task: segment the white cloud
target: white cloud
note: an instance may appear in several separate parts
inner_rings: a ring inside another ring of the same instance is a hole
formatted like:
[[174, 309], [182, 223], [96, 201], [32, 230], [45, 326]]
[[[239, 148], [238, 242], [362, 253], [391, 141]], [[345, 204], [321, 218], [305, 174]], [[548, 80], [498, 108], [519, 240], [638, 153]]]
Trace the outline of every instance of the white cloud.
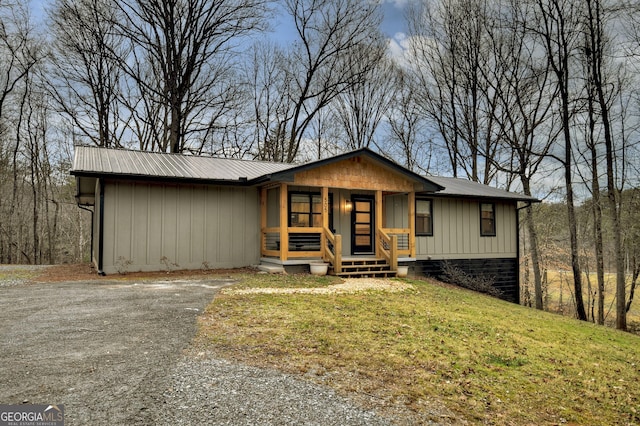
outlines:
[[399, 9], [403, 9], [406, 5], [413, 2], [414, 2], [415, 4], [416, 0], [380, 0], [381, 5], [382, 4], [390, 4]]
[[398, 62], [403, 62], [406, 60], [406, 56], [408, 45], [408, 38], [406, 34], [402, 32], [396, 32], [392, 38], [388, 39], [389, 47], [389, 51], [392, 58]]

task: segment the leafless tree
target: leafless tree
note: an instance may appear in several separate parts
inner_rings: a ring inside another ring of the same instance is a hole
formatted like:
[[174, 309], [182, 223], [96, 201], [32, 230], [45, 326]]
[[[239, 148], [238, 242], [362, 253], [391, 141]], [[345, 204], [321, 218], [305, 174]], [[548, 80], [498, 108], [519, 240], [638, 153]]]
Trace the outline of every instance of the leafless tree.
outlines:
[[638, 219], [638, 212], [640, 212], [640, 189], [635, 188], [621, 193], [625, 200], [621, 216], [625, 237], [625, 251], [628, 257], [631, 277], [630, 289], [626, 304], [626, 313], [630, 311], [634, 298], [640, 275], [640, 222]]
[[249, 64], [246, 68], [248, 84], [252, 91], [253, 110], [248, 115], [254, 122], [252, 150], [256, 158], [263, 160], [270, 160], [281, 161], [286, 153], [285, 132], [285, 125], [293, 116], [293, 104], [289, 98], [292, 88], [291, 74], [287, 70], [287, 59], [285, 51], [275, 43], [257, 43], [253, 48]]
[[327, 108], [318, 112], [310, 124], [308, 132], [309, 137], [312, 141], [312, 146], [307, 147], [306, 152], [301, 150], [298, 156], [300, 161], [311, 161], [334, 156], [345, 151], [345, 146], [340, 141], [345, 139], [344, 129], [336, 117], [334, 112]]
[[[289, 98], [293, 106], [292, 115], [284, 125], [284, 141], [286, 148], [280, 160], [290, 162], [295, 160], [308, 128], [318, 112], [329, 105], [336, 97], [355, 85], [362, 82], [369, 70], [377, 64], [365, 46], [376, 45], [376, 41], [380, 36], [378, 28], [380, 20], [378, 6], [372, 2], [363, 2], [356, 0], [285, 0], [285, 9], [292, 18], [296, 29], [297, 38], [288, 55], [287, 81], [291, 81]], [[359, 61], [358, 68], [350, 68], [354, 61]], [[281, 132], [276, 135], [281, 138]]]
[[[555, 134], [557, 130], [552, 121], [552, 100], [557, 93], [557, 85], [552, 84], [550, 63], [543, 53], [539, 42], [528, 29], [534, 20], [533, 8], [529, 2], [510, 1], [498, 2], [499, 7], [491, 21], [488, 44], [491, 48], [492, 66], [486, 68], [486, 79], [490, 88], [496, 95], [496, 108], [492, 109], [497, 129], [496, 139], [502, 148], [504, 158], [497, 156], [487, 156], [498, 170], [518, 177], [525, 195], [532, 196], [532, 181], [543, 166], [551, 147], [556, 141]], [[535, 309], [543, 309], [542, 288], [542, 275], [540, 265], [540, 256], [533, 209], [529, 205], [526, 209], [525, 221], [534, 276], [535, 300]]]
[[[66, 245], [59, 239], [63, 231], [68, 236], [68, 230], [83, 220], [61, 220], [64, 214], [71, 212], [68, 206], [76, 207], [72, 200], [75, 193], [68, 175], [69, 161], [65, 161], [58, 146], [52, 149], [54, 137], [52, 129], [69, 118], [55, 115], [47, 86], [52, 80], [46, 57], [46, 39], [37, 32], [25, 5], [17, 2], [11, 3], [2, 2], [0, 6], [0, 86], [1, 90], [0, 139], [0, 230], [0, 263], [52, 263], [63, 260], [76, 261], [81, 259], [66, 257]], [[62, 196], [61, 187], [66, 190]]]
[[267, 0], [117, 0], [117, 7], [124, 19], [112, 23], [117, 30], [131, 41], [132, 51], [126, 63], [125, 71], [135, 95], [128, 104], [137, 113], [135, 129], [154, 133], [144, 138], [147, 149], [176, 152], [182, 152], [186, 149], [200, 149], [210, 131], [215, 130], [226, 113], [235, 106], [237, 83], [232, 80], [234, 61], [233, 48], [240, 38], [262, 28], [266, 11]]
[[602, 128], [603, 134], [606, 163], [607, 199], [612, 227], [614, 250], [614, 257], [616, 276], [616, 328], [626, 331], [626, 300], [625, 259], [623, 247], [621, 217], [621, 201], [619, 184], [623, 183], [623, 177], [618, 174], [620, 169], [616, 163], [616, 153], [617, 149], [614, 142], [613, 127], [611, 112], [612, 107], [611, 103], [616, 87], [607, 76], [611, 69], [606, 58], [610, 55], [609, 35], [606, 30], [608, 15], [601, 0], [585, 0], [585, 38], [584, 57], [588, 74], [589, 91], [590, 109], [598, 108], [596, 114], [590, 114], [591, 121], [595, 121], [595, 115]]
[[21, 189], [23, 164], [21, 160], [22, 146], [20, 124], [24, 118], [21, 111], [27, 95], [25, 87], [29, 75], [42, 59], [41, 41], [37, 39], [26, 6], [18, 4], [0, 4], [0, 166], [0, 191], [4, 193], [0, 200], [0, 208], [6, 220], [0, 221], [0, 255], [5, 262], [30, 261], [30, 254], [24, 251], [20, 236], [24, 224], [18, 215], [22, 194]]
[[452, 173], [456, 177], [462, 172], [475, 181], [490, 182], [495, 175], [491, 160], [485, 161], [485, 157], [494, 155], [496, 146], [493, 134], [495, 124], [492, 111], [495, 107], [495, 93], [489, 90], [482, 68], [490, 64], [486, 48], [487, 26], [487, 1], [456, 0], [447, 2], [419, 3], [409, 13], [409, 27], [412, 41], [411, 50], [412, 68], [420, 82], [420, 96], [419, 103], [437, 128], [447, 147]]
[[583, 298], [582, 281], [582, 274], [579, 259], [579, 253], [573, 183], [573, 155], [572, 134], [573, 100], [571, 90], [572, 84], [571, 80], [572, 60], [580, 41], [580, 11], [574, 0], [536, 0], [536, 27], [532, 29], [537, 32], [542, 42], [557, 84], [558, 92], [557, 100], [561, 119], [562, 136], [564, 141], [564, 151], [562, 156], [557, 158], [563, 163], [567, 211], [567, 221], [569, 228], [571, 251], [571, 259], [573, 274], [577, 316], [582, 320], [587, 319]]
[[598, 324], [604, 324], [604, 303], [605, 281], [604, 256], [603, 228], [603, 218], [601, 197], [600, 176], [599, 166], [600, 158], [599, 146], [596, 127], [597, 123], [595, 111], [595, 99], [592, 81], [588, 78], [586, 81], [587, 103], [587, 110], [588, 122], [585, 140], [585, 144], [589, 154], [584, 156], [586, 161], [590, 162], [591, 180], [591, 193], [592, 199], [590, 204], [592, 216], [593, 228], [593, 242], [596, 265], [598, 315], [597, 320]]
[[378, 149], [386, 156], [394, 159], [411, 170], [424, 173], [433, 173], [434, 161], [436, 169], [438, 165], [439, 152], [436, 152], [439, 146], [433, 142], [433, 137], [421, 109], [416, 100], [416, 82], [409, 73], [399, 68], [397, 76], [394, 80], [397, 87], [394, 93], [394, 98], [390, 104], [386, 116], [388, 123], [389, 141], [385, 144], [378, 145]]
[[128, 45], [124, 37], [114, 32], [112, 23], [121, 19], [114, 0], [55, 0], [50, 15], [51, 29], [53, 37], [51, 60], [51, 75], [52, 83], [49, 87], [53, 98], [62, 112], [72, 120], [79, 135], [98, 146], [107, 147], [117, 147], [122, 145], [122, 133], [127, 119], [123, 115], [126, 111], [117, 103], [121, 95], [123, 74], [121, 64], [125, 61], [128, 54]]
[[385, 54], [387, 45], [381, 40], [374, 40], [379, 44], [362, 45], [346, 59], [348, 68], [362, 75], [361, 79], [345, 89], [331, 104], [337, 122], [341, 124], [345, 134], [347, 148], [352, 150], [364, 147], [370, 147], [376, 140], [375, 135], [381, 121], [389, 107], [398, 86], [394, 80], [398, 72], [394, 63]]
[[3, 116], [4, 108], [10, 96], [29, 72], [41, 58], [40, 50], [34, 41], [34, 29], [30, 23], [28, 13], [25, 7], [18, 4], [0, 4], [0, 53], [3, 59], [0, 63], [0, 120]]

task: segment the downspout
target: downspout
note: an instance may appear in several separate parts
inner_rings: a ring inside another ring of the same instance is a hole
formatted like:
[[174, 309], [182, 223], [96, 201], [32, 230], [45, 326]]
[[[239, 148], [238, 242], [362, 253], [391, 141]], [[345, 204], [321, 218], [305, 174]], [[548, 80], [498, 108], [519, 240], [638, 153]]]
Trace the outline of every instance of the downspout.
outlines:
[[103, 270], [103, 254], [104, 236], [103, 238], [104, 230], [104, 184], [102, 179], [97, 179], [100, 187], [100, 198], [99, 219], [98, 217], [99, 223], [98, 250], [98, 266], [97, 264], [98, 271], [98, 275], [102, 276], [106, 275]]

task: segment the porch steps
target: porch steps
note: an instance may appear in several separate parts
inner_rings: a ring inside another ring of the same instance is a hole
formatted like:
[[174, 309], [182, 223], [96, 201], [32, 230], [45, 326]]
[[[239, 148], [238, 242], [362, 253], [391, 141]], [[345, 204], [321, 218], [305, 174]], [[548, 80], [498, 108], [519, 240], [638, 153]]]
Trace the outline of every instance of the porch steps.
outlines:
[[375, 277], [395, 277], [397, 272], [396, 270], [391, 270], [390, 266], [385, 259], [369, 258], [355, 258], [351, 259], [343, 259], [342, 264], [342, 270], [340, 273], [336, 273], [331, 265], [329, 272], [332, 275], [348, 278]]
[[285, 270], [283, 266], [274, 264], [261, 263], [258, 267], [259, 270], [270, 274], [284, 274]]

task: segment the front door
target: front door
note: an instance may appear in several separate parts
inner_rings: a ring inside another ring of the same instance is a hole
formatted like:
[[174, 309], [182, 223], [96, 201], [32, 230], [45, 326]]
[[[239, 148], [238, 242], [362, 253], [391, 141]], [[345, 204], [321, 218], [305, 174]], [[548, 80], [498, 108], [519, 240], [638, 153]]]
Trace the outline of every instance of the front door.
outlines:
[[375, 202], [373, 197], [361, 196], [354, 196], [352, 200], [353, 206], [351, 217], [352, 225], [352, 254], [374, 254], [374, 240], [375, 236], [374, 229], [374, 214]]

